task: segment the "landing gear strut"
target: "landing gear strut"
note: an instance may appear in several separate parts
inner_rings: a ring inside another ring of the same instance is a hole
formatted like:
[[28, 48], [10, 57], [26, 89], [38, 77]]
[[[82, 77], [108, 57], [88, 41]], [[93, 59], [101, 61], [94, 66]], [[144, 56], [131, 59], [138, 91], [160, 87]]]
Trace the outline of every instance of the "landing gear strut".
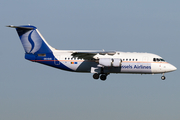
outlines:
[[107, 75], [111, 74], [110, 73], [106, 73], [104, 72], [104, 68], [103, 67], [99, 67], [99, 72], [93, 74], [93, 78], [95, 79], [99, 79], [99, 78], [103, 81], [105, 81], [107, 77]]
[[163, 75], [161, 78], [163, 80], [165, 80], [167, 78], [164, 76], [164, 72]]

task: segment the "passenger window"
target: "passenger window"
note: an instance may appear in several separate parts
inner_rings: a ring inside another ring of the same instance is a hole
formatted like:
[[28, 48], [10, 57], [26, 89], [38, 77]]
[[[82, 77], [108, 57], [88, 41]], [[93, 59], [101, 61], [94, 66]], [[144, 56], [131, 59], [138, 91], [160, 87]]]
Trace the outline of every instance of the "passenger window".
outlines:
[[128, 61], [128, 59], [125, 60]]
[[128, 60], [131, 61], [131, 59]]

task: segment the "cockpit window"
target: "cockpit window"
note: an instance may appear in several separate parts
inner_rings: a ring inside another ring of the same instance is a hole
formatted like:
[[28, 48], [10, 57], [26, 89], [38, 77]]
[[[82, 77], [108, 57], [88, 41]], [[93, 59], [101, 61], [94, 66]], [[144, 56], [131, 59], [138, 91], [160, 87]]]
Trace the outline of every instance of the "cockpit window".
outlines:
[[153, 61], [156, 61], [156, 58], [153, 58]]
[[164, 59], [160, 59], [160, 61], [166, 61]]
[[165, 62], [165, 60], [161, 58], [153, 58], [153, 61], [156, 62]]

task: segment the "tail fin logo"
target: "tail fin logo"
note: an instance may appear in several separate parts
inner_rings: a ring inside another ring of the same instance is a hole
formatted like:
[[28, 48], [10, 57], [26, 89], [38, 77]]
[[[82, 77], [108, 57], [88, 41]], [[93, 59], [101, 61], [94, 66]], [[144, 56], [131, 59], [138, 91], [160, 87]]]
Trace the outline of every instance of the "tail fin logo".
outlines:
[[36, 30], [31, 30], [27, 32], [20, 37], [22, 43], [24, 48], [27, 53], [32, 53], [33, 54], [38, 51], [41, 47], [42, 43], [42, 39], [41, 38], [37, 32]]
[[6, 27], [16, 28], [16, 30], [18, 34], [22, 44], [26, 53], [38, 54], [45, 53], [52, 53], [52, 48], [46, 41], [40, 33], [35, 26], [28, 25], [22, 26], [16, 26], [10, 25]]

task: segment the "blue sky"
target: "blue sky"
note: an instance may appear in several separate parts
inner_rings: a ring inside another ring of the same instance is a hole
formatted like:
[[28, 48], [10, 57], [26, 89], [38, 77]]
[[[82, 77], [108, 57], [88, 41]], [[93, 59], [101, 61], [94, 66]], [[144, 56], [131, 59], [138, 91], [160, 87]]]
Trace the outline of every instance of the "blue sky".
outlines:
[[58, 49], [64, 50], [69, 49], [81, 50], [85, 49], [92, 50], [115, 50], [127, 52], [145, 52], [154, 53], [161, 56], [166, 60], [178, 68], [180, 68], [179, 60], [180, 34], [180, 18], [179, 14], [180, 10], [180, 1], [176, 0], [151, 0], [147, 1], [137, 0], [122, 1], [116, 0], [93, 0], [89, 1], [83, 0], [53, 0], [49, 1], [37, 0], [26, 1], [22, 0], [2, 0], [0, 6], [0, 39], [1, 37], [0, 51], [1, 55], [0, 62], [0, 119], [5, 120], [13, 119], [14, 120], [47, 120], [51, 119], [56, 120], [83, 120], [81, 119], [92, 120], [100, 119], [107, 120], [111, 119], [116, 120], [122, 119], [125, 120], [179, 120], [180, 118], [180, 102], [179, 86], [180, 82], [178, 76], [179, 70], [174, 72], [165, 74], [167, 80], [163, 81], [160, 79], [161, 75], [139, 75], [117, 74], [111, 74], [105, 82], [97, 81], [92, 78], [92, 74], [82, 73], [75, 73], [63, 71], [39, 64], [28, 61], [24, 59], [24, 51], [16, 32], [14, 29], [6, 28], [5, 25], [20, 25], [31, 24], [36, 26], [50, 45]]

